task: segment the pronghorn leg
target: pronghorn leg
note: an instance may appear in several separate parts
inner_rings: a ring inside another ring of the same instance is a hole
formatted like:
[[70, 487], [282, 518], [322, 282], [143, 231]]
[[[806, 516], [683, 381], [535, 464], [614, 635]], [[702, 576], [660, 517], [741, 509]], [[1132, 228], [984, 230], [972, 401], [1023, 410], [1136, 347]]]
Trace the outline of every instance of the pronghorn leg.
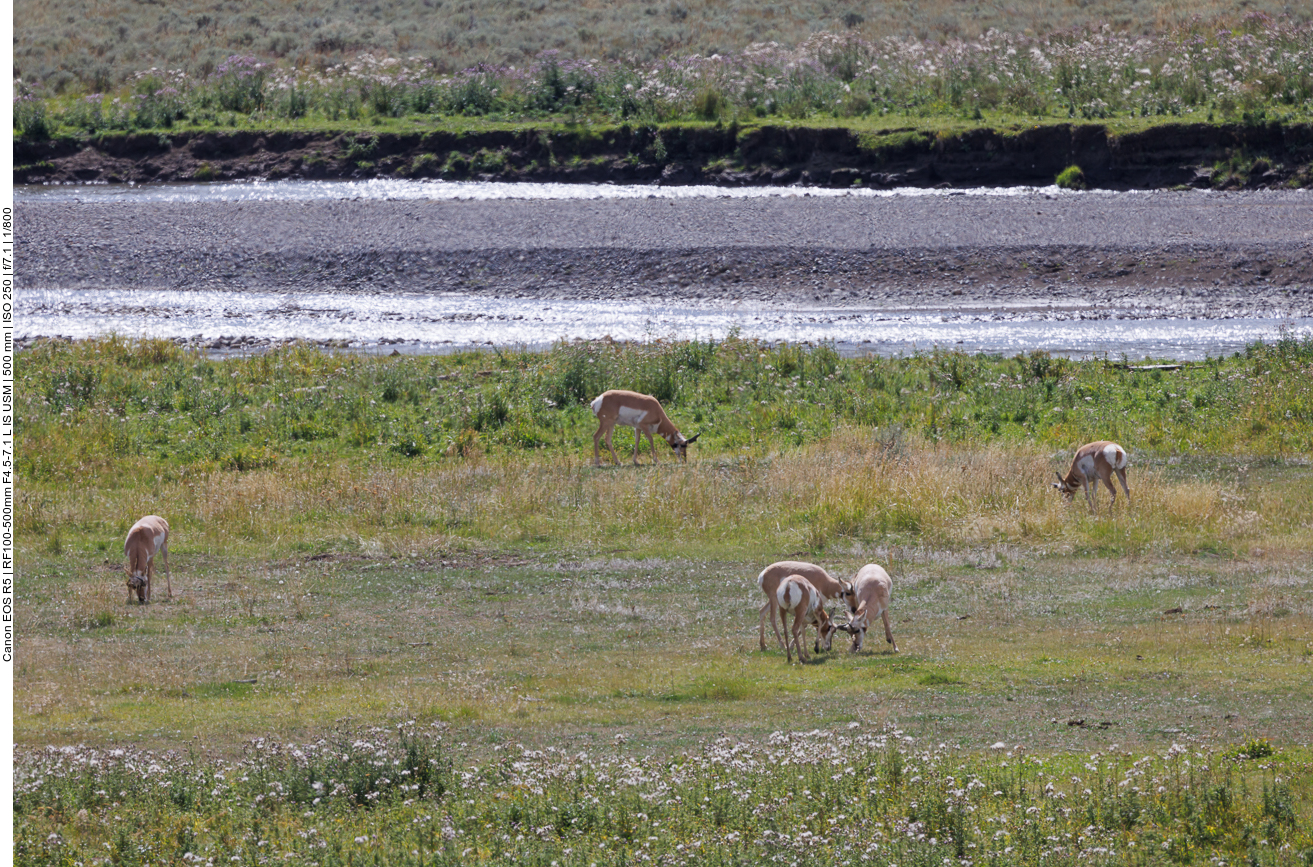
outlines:
[[614, 465], [619, 467], [619, 462], [618, 457], [612, 445], [612, 435], [614, 428], [606, 430], [605, 441], [609, 451], [612, 456]]
[[786, 652], [786, 663], [792, 664], [792, 651], [796, 649], [801, 661], [801, 647], [798, 642], [798, 631], [799, 617], [796, 611], [794, 612], [794, 625], [792, 630], [790, 630], [787, 617], [788, 613], [787, 609], [781, 609], [780, 614], [781, 622], [786, 638], [785, 646]]
[[778, 612], [782, 622], [783, 615], [773, 599], [769, 599], [760, 609], [759, 626], [759, 641], [761, 650], [766, 650], [766, 643], [764, 637], [764, 627], [767, 617], [769, 617], [773, 632], [781, 649], [785, 649], [785, 643], [779, 628], [776, 623], [776, 616]]
[[1105, 477], [1101, 477], [1102, 482], [1106, 486], [1110, 493], [1111, 503], [1110, 507], [1115, 506], [1116, 492], [1112, 479], [1112, 474], [1111, 472]]
[[786, 609], [780, 609], [780, 618], [786, 640], [785, 642], [786, 658], [786, 662], [791, 663], [792, 645], [792, 635], [788, 628], [788, 613]]
[[638, 457], [641, 445], [642, 433], [641, 429], [635, 426], [635, 437], [636, 435], [633, 457], [633, 463], [637, 466], [639, 463]]
[[801, 615], [795, 610], [794, 631], [794, 644], [801, 664], [809, 661], [805, 654], [805, 636], [807, 625], [806, 617]]
[[654, 439], [651, 431], [647, 431], [647, 436], [652, 454], [653, 463], [656, 464], [658, 460], [657, 453], [655, 448]]
[[599, 426], [598, 430], [594, 433], [594, 466], [601, 466], [600, 455], [600, 441], [603, 434], [603, 427]]
[[151, 600], [151, 595], [153, 575], [153, 554], [147, 560], [145, 591], [145, 603], [149, 604]]
[[1116, 470], [1118, 479], [1122, 488], [1125, 493], [1127, 505], [1130, 506], [1130, 498], [1129, 489], [1127, 485], [1125, 468]]
[[894, 651], [897, 652], [897, 646], [892, 634], [890, 623], [890, 616], [887, 607], [882, 612], [882, 617], [887, 643], [892, 645]]

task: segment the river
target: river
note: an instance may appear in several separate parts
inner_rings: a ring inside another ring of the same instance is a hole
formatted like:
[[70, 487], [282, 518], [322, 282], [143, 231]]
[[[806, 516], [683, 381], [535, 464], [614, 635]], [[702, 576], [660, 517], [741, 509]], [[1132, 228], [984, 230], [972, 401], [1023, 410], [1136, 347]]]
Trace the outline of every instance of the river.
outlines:
[[[492, 345], [544, 349], [559, 340], [722, 339], [732, 334], [770, 342], [831, 342], [843, 354], [907, 354], [937, 348], [1006, 354], [1043, 350], [1073, 357], [1094, 356], [1188, 360], [1234, 352], [1254, 341], [1313, 331], [1307, 298], [1284, 289], [1254, 283], [1246, 269], [1245, 305], [1211, 307], [1208, 299], [1176, 309], [1164, 284], [1173, 275], [1165, 265], [1142, 290], [1122, 280], [1113, 301], [1094, 301], [1064, 285], [970, 293], [918, 293], [914, 282], [898, 297], [847, 293], [843, 275], [828, 278], [826, 290], [802, 297], [797, 292], [752, 291], [754, 282], [778, 277], [749, 266], [732, 287], [682, 291], [662, 278], [649, 295], [634, 289], [572, 297], [569, 291], [498, 291], [496, 284], [459, 292], [431, 276], [401, 282], [380, 272], [376, 285], [357, 274], [337, 286], [321, 273], [314, 280], [286, 285], [268, 259], [301, 233], [312, 260], [377, 250], [392, 236], [386, 226], [370, 241], [363, 223], [358, 238], [322, 241], [327, 209], [366, 208], [369, 202], [412, 209], [416, 221], [441, 213], [443, 233], [397, 242], [406, 256], [448, 245], [458, 254], [473, 243], [495, 251], [530, 248], [505, 208], [527, 203], [570, 211], [537, 211], [525, 219], [537, 233], [558, 226], [557, 236], [533, 243], [559, 250], [594, 230], [613, 248], [640, 249], [645, 241], [618, 241], [603, 234], [619, 221], [667, 200], [683, 209], [635, 228], [636, 239], [677, 232], [690, 225], [694, 240], [681, 239], [671, 248], [725, 250], [756, 227], [735, 224], [717, 241], [716, 229], [751, 208], [769, 208], [760, 220], [780, 236], [779, 249], [851, 252], [870, 257], [886, 237], [889, 247], [917, 241], [918, 222], [932, 238], [933, 250], [973, 252], [1003, 243], [950, 234], [1006, 230], [1024, 239], [1034, 235], [1037, 249], [1068, 249], [1082, 234], [1104, 234], [1142, 219], [1142, 232], [1198, 237], [1222, 249], [1234, 233], [1237, 241], [1269, 242], [1307, 258], [1309, 195], [1075, 193], [1054, 188], [898, 191], [375, 181], [18, 188], [19, 280], [16, 320], [18, 339], [116, 334], [187, 340], [215, 351], [249, 351], [293, 338], [373, 351], [429, 352]], [[258, 273], [240, 263], [221, 267], [212, 281], [154, 277], [188, 256], [222, 245], [224, 230], [189, 220], [252, 206], [297, 208], [295, 218], [261, 216], [246, 241], [263, 259]], [[24, 217], [34, 216], [47, 227], [41, 244], [23, 245]], [[872, 214], [889, 224], [855, 236], [852, 216]], [[472, 221], [463, 219], [479, 207], [478, 242], [453, 241]], [[1021, 218], [1048, 211], [1047, 237]], [[35, 250], [34, 276], [24, 279], [24, 249]], [[351, 210], [344, 219], [369, 213], [370, 232], [380, 212]], [[598, 260], [589, 244], [580, 242], [584, 263]], [[826, 220], [826, 232], [804, 227]]]

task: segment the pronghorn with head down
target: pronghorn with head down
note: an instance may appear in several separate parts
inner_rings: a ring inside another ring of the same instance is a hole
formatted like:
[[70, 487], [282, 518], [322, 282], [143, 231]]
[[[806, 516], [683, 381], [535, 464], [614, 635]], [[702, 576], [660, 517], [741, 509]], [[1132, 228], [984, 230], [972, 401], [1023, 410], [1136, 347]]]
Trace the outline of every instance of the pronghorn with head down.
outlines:
[[1057, 473], [1059, 481], [1052, 486], [1071, 500], [1078, 487], [1083, 488], [1089, 507], [1093, 510], [1097, 508], [1097, 485], [1100, 480], [1110, 491], [1113, 506], [1115, 504], [1116, 490], [1112, 483], [1112, 474], [1116, 474], [1129, 504], [1130, 496], [1126, 480], [1126, 470], [1129, 465], [1127, 453], [1120, 445], [1107, 441], [1096, 441], [1083, 446], [1077, 451], [1066, 476]]
[[891, 633], [889, 608], [892, 592], [892, 580], [887, 571], [877, 564], [867, 564], [858, 571], [852, 583], [852, 594], [854, 601], [850, 602], [850, 622], [843, 628], [853, 636], [851, 651], [858, 652], [862, 649], [866, 632], [874, 618], [878, 616], [882, 619], [887, 643], [897, 652], [897, 646]]
[[[824, 600], [817, 588], [800, 575], [792, 574], [787, 576], [780, 582], [775, 598], [780, 610], [780, 618], [787, 637], [785, 644], [787, 662], [792, 663], [791, 648], [796, 649], [801, 663], [808, 662], [804, 647], [805, 643], [804, 632], [808, 623], [816, 625], [819, 634], [827, 637], [827, 648], [829, 639], [837, 629], [829, 618], [824, 606]], [[791, 612], [794, 619], [792, 629], [788, 626], [787, 617]]]
[[129, 562], [126, 568], [129, 603], [135, 593], [140, 604], [149, 604], [151, 596], [151, 583], [153, 575], [153, 561], [157, 552], [163, 555], [168, 597], [172, 597], [168, 563], [168, 543], [169, 527], [167, 521], [160, 516], [150, 515], [139, 519], [130, 529], [125, 542], [125, 553]]
[[[778, 642], [786, 652], [785, 641], [776, 625], [776, 614], [779, 607], [777, 595], [778, 590], [785, 578], [792, 575], [800, 576], [821, 593], [822, 600], [836, 600], [841, 598], [850, 605], [854, 604], [852, 600], [852, 585], [845, 581], [834, 579], [821, 567], [811, 563], [796, 561], [780, 561], [767, 566], [758, 576], [757, 583], [768, 599], [760, 609], [759, 626], [759, 637], [760, 649], [765, 650], [764, 626], [768, 617]], [[819, 634], [815, 647], [816, 652], [820, 652], [822, 642], [826, 651], [831, 648], [832, 638], [837, 628], [830, 624], [830, 628]]]
[[658, 434], [665, 440], [681, 459], [686, 461], [687, 446], [697, 440], [700, 433], [686, 440], [666, 415], [658, 400], [651, 396], [623, 390], [608, 390], [590, 402], [592, 410], [599, 421], [599, 427], [594, 436], [595, 465], [601, 466], [599, 444], [603, 436], [616, 466], [620, 463], [612, 445], [612, 432], [616, 424], [635, 428], [636, 434], [633, 462], [637, 465], [642, 436], [646, 433], [652, 452], [653, 462], [657, 462], [657, 455], [652, 434]]

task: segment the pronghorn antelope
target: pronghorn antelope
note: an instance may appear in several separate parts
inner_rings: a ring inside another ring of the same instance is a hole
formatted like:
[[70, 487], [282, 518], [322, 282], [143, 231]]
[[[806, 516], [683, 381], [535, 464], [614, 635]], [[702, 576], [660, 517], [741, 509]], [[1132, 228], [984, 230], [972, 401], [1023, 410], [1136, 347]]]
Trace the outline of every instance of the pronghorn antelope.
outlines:
[[[826, 637], [828, 650], [828, 640], [837, 629], [829, 618], [824, 606], [821, 594], [813, 585], [800, 575], [792, 574], [787, 576], [780, 582], [776, 595], [776, 601], [780, 609], [781, 622], [788, 637], [785, 642], [786, 662], [792, 663], [791, 648], [796, 649], [801, 663], [808, 661], [804, 648], [804, 634], [807, 623], [816, 624], [819, 634]], [[789, 613], [793, 614], [794, 621], [790, 631], [786, 618]]]
[[1076, 452], [1066, 478], [1057, 472], [1059, 481], [1053, 486], [1069, 499], [1073, 499], [1077, 486], [1082, 487], [1091, 510], [1097, 509], [1097, 484], [1100, 479], [1110, 492], [1113, 504], [1115, 505], [1116, 491], [1111, 479], [1115, 472], [1129, 504], [1130, 496], [1126, 480], [1126, 469], [1129, 465], [1127, 453], [1120, 445], [1106, 441], [1096, 441], [1083, 446]]
[[[783, 580], [790, 575], [801, 576], [820, 592], [823, 599], [828, 600], [844, 599], [851, 607], [854, 603], [852, 597], [852, 585], [845, 581], [834, 579], [822, 567], [809, 563], [797, 561], [780, 561], [767, 566], [758, 576], [757, 583], [768, 599], [760, 609], [759, 626], [759, 637], [760, 649], [765, 650], [764, 626], [768, 617], [779, 644], [785, 649], [785, 641], [776, 625], [776, 613], [778, 609], [777, 592]], [[838, 628], [833, 628], [827, 633], [817, 637], [816, 651], [820, 652], [820, 643], [824, 641], [824, 650], [830, 650], [833, 633]]]
[[862, 649], [865, 635], [873, 619], [877, 616], [882, 618], [887, 641], [897, 653], [897, 646], [891, 632], [889, 612], [892, 590], [892, 580], [887, 571], [877, 564], [867, 564], [858, 571], [852, 583], [854, 602], [850, 602], [850, 622], [844, 627], [853, 637], [851, 651], [858, 652]]
[[135, 591], [140, 604], [149, 604], [151, 595], [151, 581], [153, 574], [153, 562], [156, 552], [162, 553], [169, 599], [172, 595], [169, 577], [167, 545], [169, 530], [168, 522], [160, 516], [150, 515], [139, 519], [130, 529], [125, 542], [125, 551], [129, 564], [126, 569], [129, 603]]
[[620, 463], [612, 445], [612, 432], [616, 424], [635, 428], [636, 434], [633, 462], [638, 465], [638, 455], [642, 437], [645, 433], [650, 443], [654, 463], [658, 460], [653, 438], [654, 433], [660, 435], [685, 462], [687, 446], [697, 440], [700, 433], [686, 440], [669, 419], [656, 398], [630, 391], [620, 390], [608, 390], [590, 402], [592, 410], [599, 421], [599, 427], [594, 436], [595, 465], [601, 466], [599, 443], [603, 436], [616, 466]]

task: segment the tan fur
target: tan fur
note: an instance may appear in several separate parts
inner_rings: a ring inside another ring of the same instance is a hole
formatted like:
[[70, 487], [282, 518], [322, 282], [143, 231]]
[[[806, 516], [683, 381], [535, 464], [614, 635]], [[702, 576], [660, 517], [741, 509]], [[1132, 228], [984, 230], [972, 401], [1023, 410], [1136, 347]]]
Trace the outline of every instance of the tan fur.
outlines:
[[168, 565], [168, 542], [169, 528], [166, 520], [158, 516], [150, 515], [140, 519], [130, 529], [125, 542], [125, 554], [128, 559], [128, 565], [126, 569], [129, 603], [135, 593], [140, 604], [150, 603], [155, 553], [161, 553], [165, 572], [168, 598], [172, 599], [171, 584]]
[[[820, 566], [802, 561], [779, 561], [768, 566], [758, 575], [757, 584], [768, 599], [759, 611], [759, 639], [760, 649], [765, 650], [764, 626], [768, 617], [781, 649], [786, 649], [784, 640], [776, 623], [778, 607], [777, 592], [782, 580], [791, 575], [801, 576], [820, 592], [823, 600], [837, 600], [841, 598], [851, 606], [852, 585], [847, 582], [835, 579]], [[820, 643], [824, 641], [824, 649], [829, 651], [835, 627], [828, 634], [818, 637], [816, 648], [819, 653]]]
[[[686, 440], [666, 415], [658, 400], [651, 396], [623, 390], [609, 390], [593, 400], [590, 405], [599, 422], [599, 427], [594, 435], [594, 465], [601, 466], [599, 446], [603, 436], [616, 466], [620, 463], [612, 445], [612, 433], [616, 424], [635, 428], [636, 434], [633, 463], [638, 465], [638, 455], [642, 437], [646, 433], [652, 453], [653, 463], [658, 460], [653, 438], [654, 433], [660, 435], [683, 460], [687, 461], [687, 446], [696, 440], [700, 433]], [[640, 421], [634, 417], [641, 413], [643, 417]]]
[[1111, 481], [1112, 475], [1116, 473], [1129, 505], [1130, 497], [1126, 479], [1126, 470], [1129, 465], [1127, 452], [1119, 445], [1108, 441], [1097, 441], [1082, 446], [1076, 453], [1066, 476], [1058, 475], [1059, 482], [1052, 486], [1071, 500], [1078, 486], [1083, 489], [1089, 506], [1092, 511], [1097, 509], [1097, 497], [1098, 481], [1102, 482], [1110, 492], [1113, 506], [1115, 504], [1116, 490]]
[[850, 605], [851, 620], [845, 629], [853, 636], [851, 651], [856, 652], [862, 650], [865, 634], [875, 616], [882, 618], [887, 643], [897, 652], [897, 646], [891, 632], [889, 609], [892, 595], [892, 580], [887, 571], [877, 564], [867, 564], [858, 571], [852, 583], [855, 604]]
[[[776, 594], [776, 600], [780, 610], [781, 623], [790, 637], [785, 641], [786, 663], [792, 663], [791, 649], [796, 649], [800, 662], [804, 663], [809, 660], [805, 652], [805, 629], [808, 623], [815, 625], [821, 635], [832, 636], [835, 629], [825, 610], [823, 597], [813, 585], [800, 575], [788, 575], [781, 581]], [[788, 628], [787, 615], [792, 614], [794, 619], [792, 630]]]

